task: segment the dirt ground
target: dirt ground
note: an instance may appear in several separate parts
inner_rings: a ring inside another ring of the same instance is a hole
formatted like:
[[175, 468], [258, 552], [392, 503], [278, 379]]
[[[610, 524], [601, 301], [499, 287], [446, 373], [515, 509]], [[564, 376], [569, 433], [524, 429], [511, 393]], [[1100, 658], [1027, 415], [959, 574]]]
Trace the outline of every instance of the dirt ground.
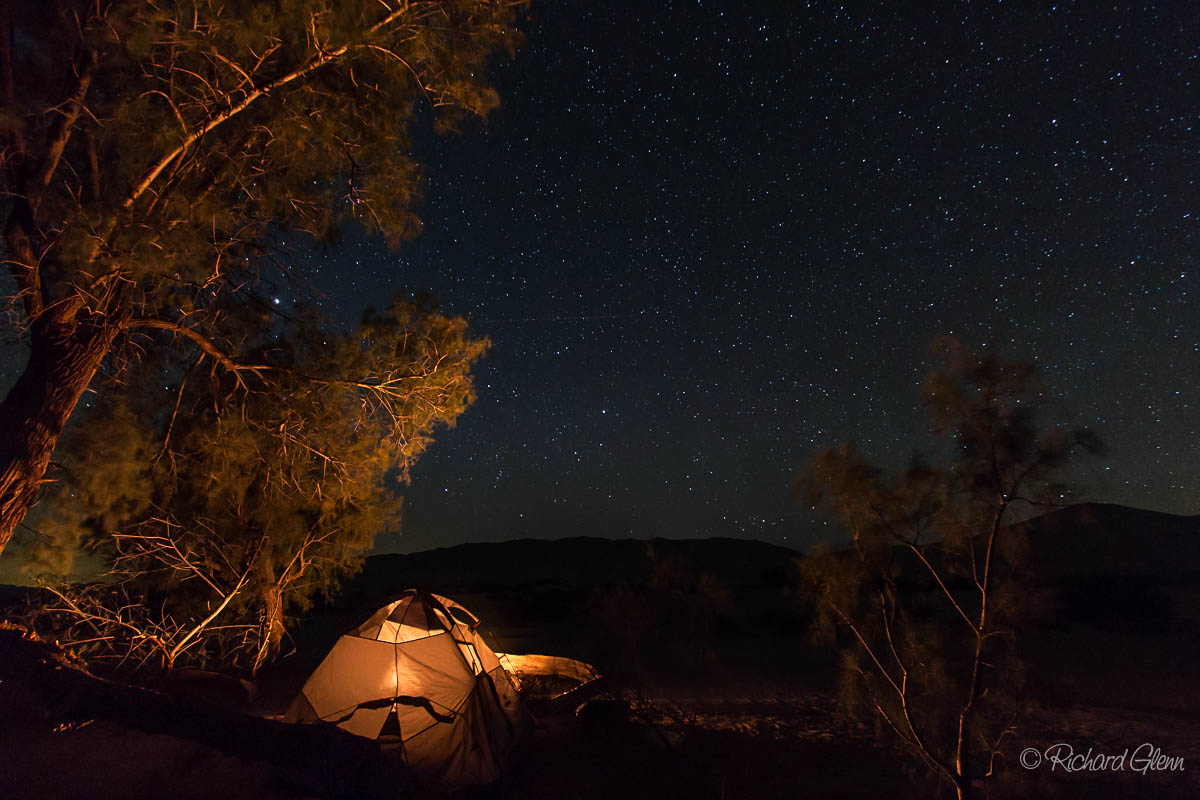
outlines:
[[[581, 713], [542, 718], [528, 737], [506, 785], [476, 796], [508, 800], [576, 800], [673, 798], [743, 800], [794, 797], [863, 799], [932, 797], [938, 791], [917, 768], [879, 744], [868, 729], [842, 722], [832, 698], [787, 687], [754, 686], [737, 688], [726, 684], [702, 693], [695, 685], [652, 690], [617, 701], [601, 697]], [[103, 719], [56, 726], [16, 682], [0, 682], [0, 795], [9, 798], [129, 798], [266, 798], [352, 797], [273, 763], [235, 755], [180, 736], [147, 733]], [[1102, 709], [1059, 711], [1041, 709], [1033, 711], [1019, 745], [1043, 751], [1060, 740], [1110, 753], [1130, 745], [1152, 742], [1168, 755], [1185, 757], [1183, 770], [1155, 773], [1070, 774], [1003, 763], [987, 798], [1161, 798], [1200, 797], [1200, 727], [1190, 715], [1134, 713]], [[397, 785], [395, 797], [413, 796], [409, 789]]]
[[138, 800], [154, 798], [175, 798], [179, 800], [206, 800], [210, 798], [261, 798], [269, 800], [318, 796], [300, 791], [287, 776], [269, 765], [247, 761], [177, 737], [144, 733], [103, 721], [96, 721], [87, 726], [55, 733], [46, 731], [7, 738], [0, 752], [0, 793], [15, 800], [40, 798], [44, 800], [80, 800], [84, 798], [109, 798], [113, 800]]
[[[661, 689], [634, 706], [629, 722], [612, 718], [589, 725], [587, 720], [554, 721], [538, 733], [514, 784], [512, 798], [710, 798], [720, 800], [795, 797], [830, 798], [924, 798], [944, 796], [944, 792], [912, 758], [895, 752], [867, 726], [847, 724], [832, 697], [787, 686], [770, 687], [760, 684], [698, 694], [693, 686]], [[1011, 748], [980, 796], [993, 800], [1039, 798], [1088, 798], [1110, 800], [1200, 797], [1200, 721], [1192, 714], [1150, 714], [1113, 709], [1031, 709]], [[1138, 773], [1129, 762], [1122, 770], [1065, 774], [1061, 769], [1025, 768], [1018, 761], [1026, 747], [1041, 753], [1063, 741], [1076, 749], [1114, 754], [1150, 743], [1169, 756], [1183, 756], [1182, 769]]]

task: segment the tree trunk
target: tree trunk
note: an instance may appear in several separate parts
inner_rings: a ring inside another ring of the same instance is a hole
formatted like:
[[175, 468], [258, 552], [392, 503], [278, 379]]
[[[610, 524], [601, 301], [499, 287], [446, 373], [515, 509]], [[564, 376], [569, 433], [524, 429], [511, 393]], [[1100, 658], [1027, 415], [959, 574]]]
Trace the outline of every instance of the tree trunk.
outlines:
[[260, 645], [252, 670], [252, 674], [257, 674], [258, 670], [276, 656], [280, 648], [284, 632], [282, 588], [273, 581], [263, 586], [260, 597], [263, 607], [263, 615], [260, 632]]
[[57, 320], [48, 313], [32, 325], [29, 360], [18, 381], [0, 404], [0, 554], [4, 550], [19, 525], [35, 502], [52, 454], [66, 423], [102, 361], [110, 350], [120, 326], [104, 319], [90, 320], [85, 317], [68, 322]]

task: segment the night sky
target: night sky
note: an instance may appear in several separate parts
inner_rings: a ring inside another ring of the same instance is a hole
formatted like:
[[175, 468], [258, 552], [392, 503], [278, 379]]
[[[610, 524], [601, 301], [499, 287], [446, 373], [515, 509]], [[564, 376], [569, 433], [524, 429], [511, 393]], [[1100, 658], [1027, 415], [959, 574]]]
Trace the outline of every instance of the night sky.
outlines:
[[350, 319], [366, 303], [384, 304], [395, 288], [432, 289], [451, 312], [468, 314], [495, 345], [479, 372], [479, 402], [437, 441], [415, 470], [403, 535], [379, 540], [380, 550], [405, 550], [523, 536], [747, 536], [804, 548], [818, 535], [789, 499], [787, 484], [818, 445], [850, 439], [881, 462], [904, 459], [928, 428], [916, 407], [930, 340], [943, 331], [974, 345], [989, 341], [1042, 365], [1065, 411], [1103, 436], [1111, 452], [1077, 472], [1087, 498], [1177, 513], [1200, 514], [1200, 329], [1197, 325], [1200, 144], [1200, 17], [1192, 3], [1115, 13], [1088, 2], [1030, 9], [1030, 3], [891, 4], [883, 11], [838, 3], [537, 3], [520, 54], [496, 72], [505, 105], [481, 128], [421, 147], [428, 175], [424, 235], [397, 253], [366, 239], [324, 259], [318, 277], [336, 312]]
[[1078, 472], [1089, 499], [1188, 514], [1200, 513], [1200, 329], [1197, 325], [1200, 144], [1200, 15], [1192, 2], [1114, 12], [1097, 4], [889, 3], [884, 11], [852, 4], [645, 2], [536, 3], [520, 53], [495, 71], [504, 107], [455, 138], [423, 141], [417, 154], [427, 168], [424, 234], [397, 252], [361, 236], [315, 262], [315, 281], [337, 318], [348, 321], [402, 289], [431, 290], [495, 343], [478, 372], [479, 400], [416, 466], [402, 535], [381, 537], [378, 549], [399, 551], [527, 536], [746, 537], [804, 548], [818, 535], [789, 499], [788, 483], [817, 446], [854, 438], [870, 457], [896, 463], [921, 441], [927, 424], [916, 408], [930, 340], [941, 332], [1041, 363], [1065, 410], [1100, 433], [1111, 452]]

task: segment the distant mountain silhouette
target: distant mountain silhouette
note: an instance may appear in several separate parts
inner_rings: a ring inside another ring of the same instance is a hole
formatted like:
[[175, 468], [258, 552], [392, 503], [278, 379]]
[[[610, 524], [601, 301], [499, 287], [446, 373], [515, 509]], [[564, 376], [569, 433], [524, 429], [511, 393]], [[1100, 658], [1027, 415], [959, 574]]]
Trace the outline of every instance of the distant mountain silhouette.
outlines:
[[533, 585], [555, 585], [573, 590], [617, 583], [641, 584], [649, 578], [655, 562], [678, 557], [694, 570], [709, 572], [729, 588], [784, 580], [797, 553], [791, 549], [757, 541], [726, 538], [679, 540], [613, 540], [589, 537], [549, 540], [522, 539], [505, 542], [465, 544], [404, 555], [392, 554], [369, 557], [362, 572], [346, 589], [361, 599], [418, 586], [452, 595], [456, 590], [483, 591]]
[[646, 589], [658, 568], [660, 579], [665, 572], [685, 590], [705, 583], [706, 574], [728, 595], [729, 621], [737, 619], [737, 626], [788, 624], [795, 604], [787, 589], [798, 552], [763, 542], [725, 538], [697, 540], [614, 540], [580, 537], [554, 540], [521, 539], [506, 542], [465, 544], [416, 553], [379, 555], [368, 558], [361, 573], [347, 583], [332, 605], [313, 610], [292, 634], [300, 657], [289, 660], [295, 665], [325, 654], [336, 638], [407, 588], [419, 588], [455, 599], [476, 614], [499, 649], [519, 653], [548, 653], [588, 659], [599, 647], [595, 639], [598, 608], [611, 587], [623, 600], [622, 611], [647, 618], [662, 611], [643, 606], [656, 595]]
[[1084, 503], [1066, 507], [1026, 521], [1015, 526], [1028, 534], [1030, 546], [1030, 565], [1039, 580], [1048, 582], [1114, 576], [1172, 581], [1200, 578], [1200, 515], [1188, 517], [1101, 503]]

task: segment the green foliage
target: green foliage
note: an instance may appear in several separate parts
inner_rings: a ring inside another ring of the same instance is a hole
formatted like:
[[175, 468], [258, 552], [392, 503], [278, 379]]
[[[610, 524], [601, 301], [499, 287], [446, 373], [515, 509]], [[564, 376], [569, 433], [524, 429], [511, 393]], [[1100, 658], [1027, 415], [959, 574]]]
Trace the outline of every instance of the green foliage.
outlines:
[[819, 451], [794, 487], [803, 500], [832, 512], [852, 538], [849, 550], [819, 552], [799, 563], [806, 584], [820, 599], [813, 632], [843, 649], [843, 685], [848, 705], [875, 717], [963, 797], [987, 774], [1024, 701], [1024, 667], [1018, 646], [1021, 620], [1035, 610], [1023, 585], [1025, 542], [1011, 525], [1022, 511], [1056, 503], [1066, 490], [1061, 480], [1073, 456], [1100, 448], [1090, 431], [1045, 424], [1049, 398], [1033, 364], [1004, 361], [993, 352], [973, 353], [946, 339], [934, 343], [942, 361], [927, 375], [924, 399], [936, 432], [947, 440], [949, 457], [938, 465], [917, 457], [899, 474], [890, 474], [861, 457], [851, 443]]
[[[53, 579], [65, 579], [76, 575], [83, 563], [92, 561], [88, 556], [93, 531], [113, 531], [126, 520], [145, 513], [150, 501], [145, 472], [156, 452], [152, 432], [126, 403], [106, 401], [90, 416], [102, 422], [79, 427], [71, 433], [70, 452], [85, 456], [58, 465], [58, 476], [47, 492], [54, 499], [39, 509], [30, 526], [38, 534], [27, 546], [24, 569], [28, 574]], [[88, 526], [81, 525], [81, 513], [88, 517]], [[88, 563], [86, 568], [95, 569], [96, 563]]]
[[[65, 4], [81, 25], [76, 36], [64, 38], [50, 19], [32, 21], [26, 34], [44, 39], [19, 53], [29, 68], [40, 63], [46, 75], [78, 70], [73, 53], [81, 48], [95, 60], [86, 100], [92, 131], [70, 138], [64, 156], [72, 166], [42, 199], [41, 215], [61, 231], [57, 255], [64, 265], [90, 265], [94, 275], [112, 267], [141, 283], [167, 281], [176, 287], [200, 283], [249, 254], [273, 227], [330, 235], [334, 226], [351, 219], [398, 242], [421, 228], [413, 210], [419, 195], [419, 170], [412, 158], [407, 129], [421, 107], [431, 110], [440, 130], [451, 130], [469, 116], [486, 115], [500, 100], [486, 81], [488, 59], [496, 52], [514, 47], [513, 3], [484, 1], [351, 3], [322, 0], [270, 3], [220, 3], [190, 0], [129, 2]], [[53, 121], [36, 115], [61, 101], [56, 82], [22, 87], [21, 106], [42, 126]]]
[[[213, 475], [252, 468], [247, 452], [260, 445], [268, 419], [287, 433], [310, 415], [331, 418], [336, 408], [348, 413], [351, 402], [328, 382], [286, 386], [288, 371], [330, 372], [334, 354], [317, 346], [320, 333], [295, 331], [263, 352], [277, 319], [255, 310], [281, 278], [294, 286], [294, 253], [314, 243], [333, 243], [346, 225], [398, 244], [419, 232], [420, 168], [412, 154], [411, 128], [423, 121], [444, 132], [487, 114], [499, 104], [487, 74], [493, 56], [513, 49], [520, 38], [513, 26], [521, 0], [274, 0], [265, 3], [204, 0], [66, 0], [6, 4], [0, 14], [0, 67], [14, 89], [0, 100], [5, 137], [0, 162], [12, 315], [31, 347], [29, 364], [0, 409], [0, 552], [34, 501], [60, 430], [97, 372], [115, 374], [141, 358], [149, 330], [154, 347], [171, 349], [190, 363], [200, 357], [226, 371], [239, 389], [262, 371], [241, 371], [239, 365], [259, 362], [272, 370], [273, 389], [293, 399], [293, 416], [273, 418], [257, 399], [245, 400], [246, 425], [222, 417], [210, 430], [235, 446], [226, 460], [180, 462]], [[353, 442], [337, 480], [356, 489], [382, 462], [353, 428], [341, 431]], [[421, 420], [425, 398], [376, 390], [374, 400], [356, 407], [369, 416], [380, 410]], [[420, 425], [402, 435], [400, 477], [429, 440]], [[260, 503], [269, 490], [251, 484], [239, 498], [233, 487], [217, 486], [220, 502]], [[349, 367], [383, 351], [340, 341], [337, 355]], [[366, 322], [361, 336], [388, 338], [386, 327], [406, 324], [384, 316]], [[334, 493], [318, 514], [361, 515]], [[212, 443], [181, 429], [178, 444], [199, 452]], [[145, 369], [121, 377], [127, 383], [159, 384]], [[100, 398], [99, 404], [116, 419], [125, 400]], [[444, 400], [448, 416], [468, 395], [453, 393]], [[157, 416], [150, 408], [135, 408], [138, 423]], [[279, 355], [279, 347], [303, 348], [305, 357]], [[190, 369], [168, 358], [167, 372]], [[429, 330], [429, 340], [457, 334]], [[415, 379], [396, 375], [397, 387]], [[302, 478], [295, 491], [312, 491]], [[317, 436], [314, 452], [329, 444]]]
[[267, 627], [227, 656], [244, 661], [278, 633], [283, 611], [302, 609], [358, 568], [377, 534], [399, 526], [403, 486], [438, 425], [451, 425], [475, 398], [470, 371], [489, 343], [471, 335], [466, 322], [402, 300], [384, 312], [368, 312], [358, 330], [339, 336], [306, 319], [288, 326], [253, 350], [257, 367], [245, 375], [218, 370], [208, 372], [181, 363], [170, 348], [131, 364], [64, 443], [67, 478], [41, 522], [42, 533], [62, 547], [82, 541], [101, 552], [121, 590], [176, 621], [201, 619], [236, 588], [221, 623]]
[[157, 642], [140, 656], [168, 662], [203, 655], [215, 630], [233, 631], [213, 652], [259, 664], [277, 648], [285, 610], [302, 607], [354, 569], [375, 534], [397, 524], [403, 485], [438, 425], [450, 425], [474, 398], [468, 370], [486, 347], [461, 321], [409, 301], [367, 316], [349, 336], [330, 332], [313, 312], [282, 323], [267, 298], [276, 282], [293, 280], [295, 246], [336, 242], [341, 228], [349, 225], [398, 243], [419, 232], [420, 168], [412, 154], [411, 128], [421, 121], [448, 132], [499, 104], [487, 74], [492, 57], [515, 48], [518, 0], [273, 0], [261, 3], [206, 0], [66, 0], [9, 4], [0, 14], [0, 72], [20, 77], [2, 103], [6, 257], [15, 287], [11, 305], [30, 344], [30, 365], [0, 405], [0, 550], [5, 546], [38, 492], [56, 436], [96, 374], [105, 377], [66, 432], [47, 505], [36, 520], [35, 561], [69, 573], [72, 552], [84, 545], [110, 566], [109, 587], [58, 596], [56, 613], [79, 638], [130, 648]]

